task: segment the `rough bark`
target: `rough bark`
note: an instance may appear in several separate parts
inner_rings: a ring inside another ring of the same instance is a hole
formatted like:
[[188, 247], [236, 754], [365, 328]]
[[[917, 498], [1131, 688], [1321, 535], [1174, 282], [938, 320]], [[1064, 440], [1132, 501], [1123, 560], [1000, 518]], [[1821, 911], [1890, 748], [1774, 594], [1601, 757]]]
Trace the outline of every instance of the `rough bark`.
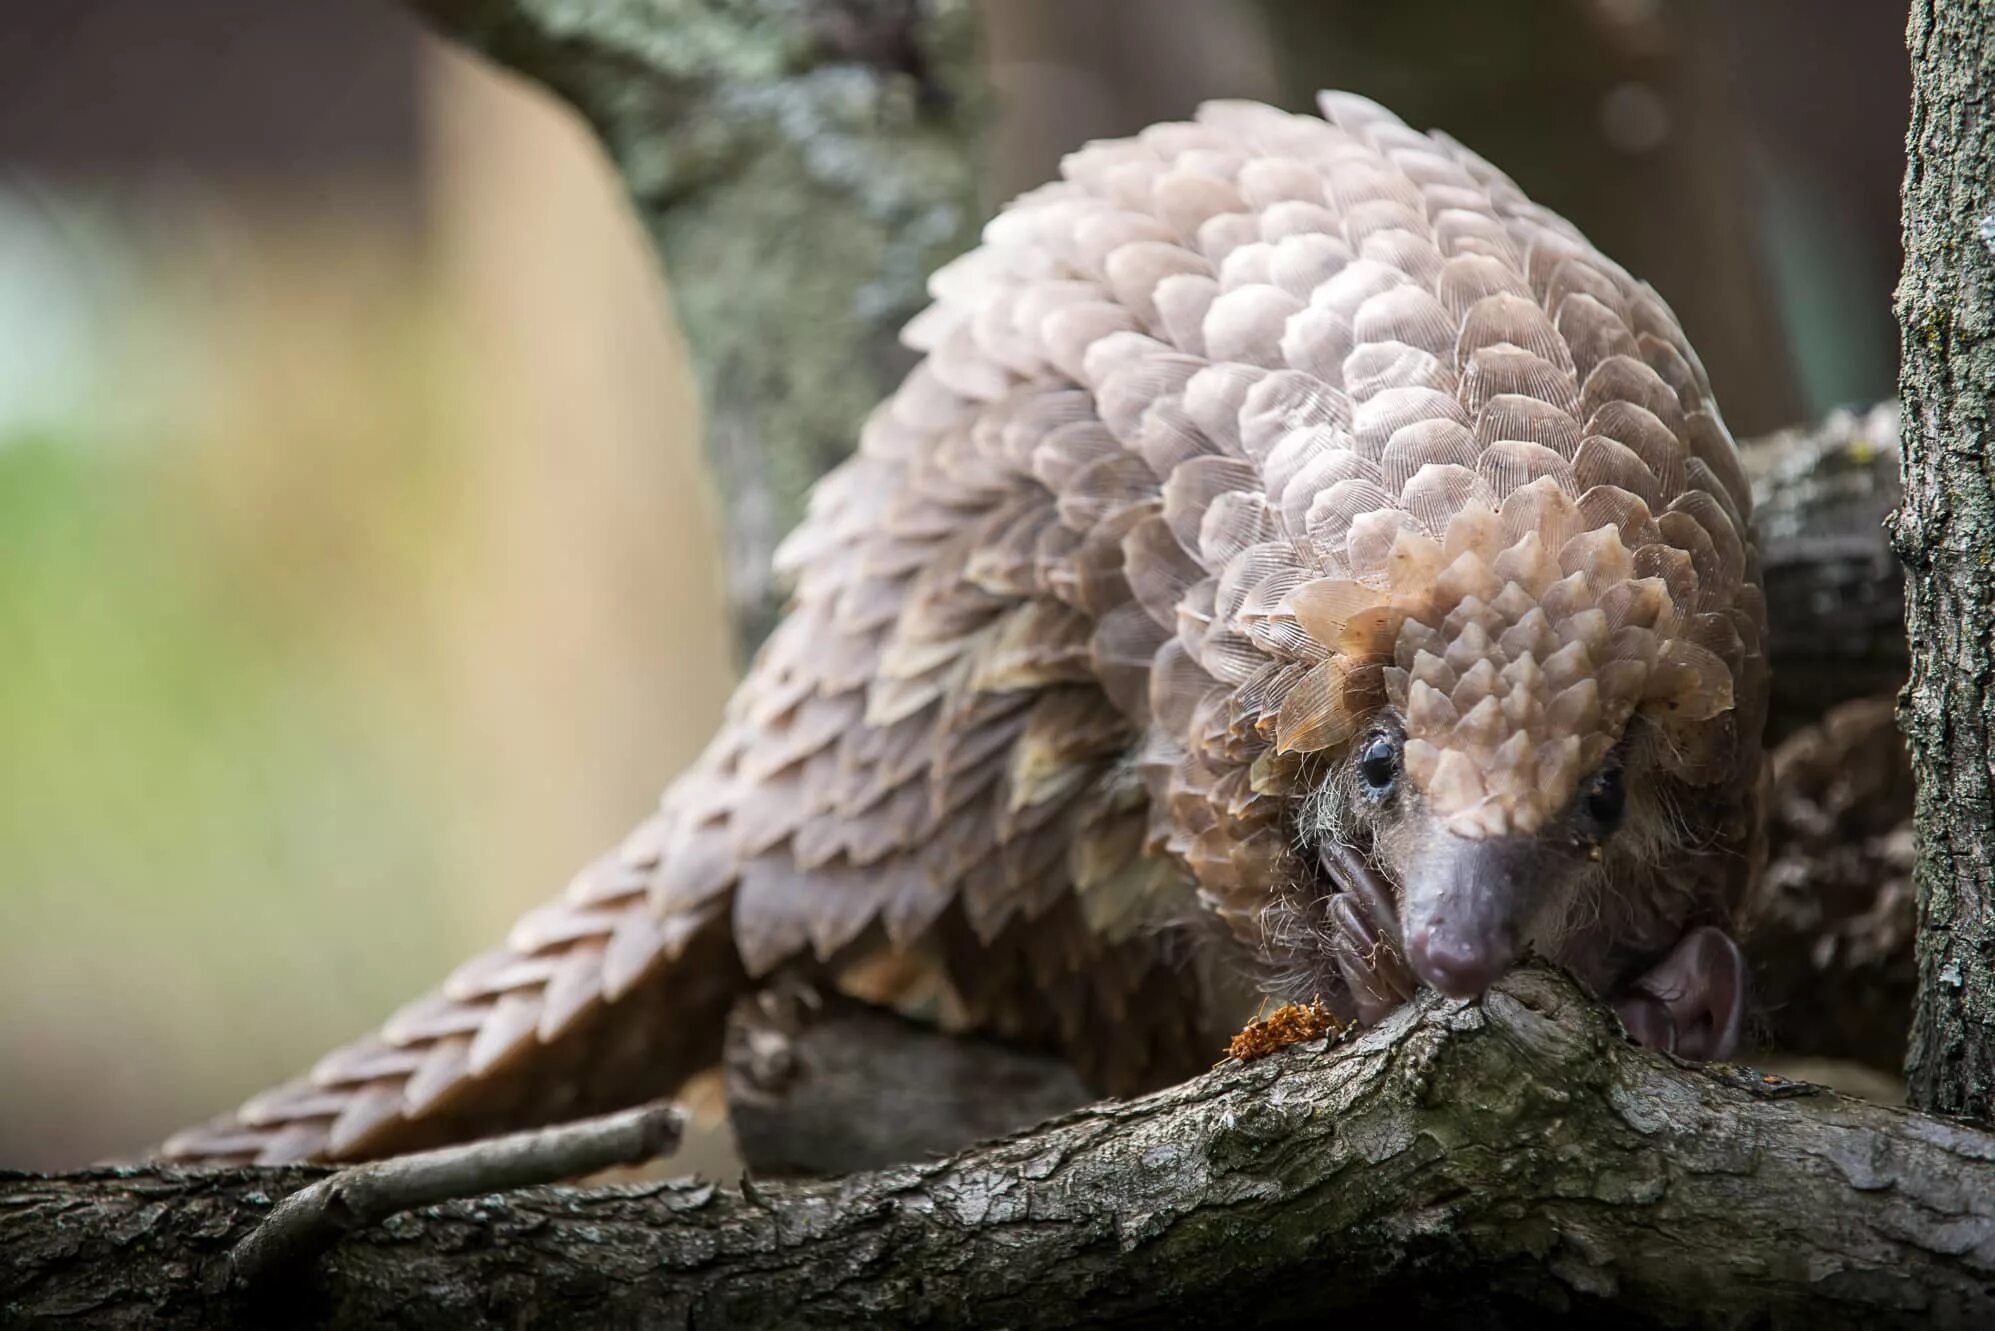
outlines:
[[1905, 502], [1896, 522], [1896, 546], [1908, 569], [1907, 628], [1915, 651], [1900, 711], [1918, 779], [1918, 998], [1907, 1069], [1912, 1102], [1932, 1110], [1985, 1118], [1995, 1111], [1995, 905], [1989, 866], [1995, 863], [1995, 777], [1991, 777], [1995, 614], [1995, 481], [1988, 468], [1995, 387], [1995, 65], [1995, 12], [1977, 0], [1920, 0], [1912, 6], [1909, 33], [1914, 89], [1904, 196], [1905, 266], [1897, 301], [1901, 332]]
[[912, 363], [895, 340], [901, 324], [925, 303], [925, 277], [939, 263], [968, 247], [983, 213], [976, 185], [984, 103], [969, 0], [745, 0], [720, 6], [698, 0], [409, 0], [439, 28], [554, 90], [583, 114], [605, 142], [663, 261], [697, 374], [711, 461], [724, 499], [730, 593], [745, 650], [761, 640], [780, 607], [768, 564], [776, 542], [796, 524], [808, 485], [850, 450], [860, 422]]
[[832, 1181], [724, 1186], [685, 1181], [579, 1190], [541, 1189], [429, 1206], [348, 1236], [311, 1271], [262, 1288], [231, 1289], [225, 1254], [285, 1195], [317, 1172], [131, 1170], [0, 1179], [0, 1319], [106, 1325], [495, 1326], [1150, 1325], [1253, 1316], [1262, 1324], [1299, 1324], [1335, 1312], [1538, 1326], [1619, 1308], [1621, 1324], [1963, 1326], [1995, 1318], [1995, 1136], [1732, 1068], [1688, 1069], [1628, 1044], [1604, 1010], [1555, 973], [1525, 970], [1479, 1005], [1427, 999], [1328, 1054], [1310, 1044], [1136, 1101], [1108, 1103], [946, 1160]]

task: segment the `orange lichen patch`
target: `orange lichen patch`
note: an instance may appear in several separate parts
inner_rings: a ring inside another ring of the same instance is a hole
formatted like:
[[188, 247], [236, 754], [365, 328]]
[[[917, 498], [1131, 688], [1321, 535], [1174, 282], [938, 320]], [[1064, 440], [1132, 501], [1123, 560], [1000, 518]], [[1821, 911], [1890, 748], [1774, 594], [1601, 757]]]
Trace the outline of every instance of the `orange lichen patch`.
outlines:
[[1231, 1039], [1226, 1050], [1227, 1057], [1251, 1061], [1304, 1041], [1341, 1034], [1345, 1026], [1332, 1011], [1318, 999], [1307, 1004], [1287, 1004], [1265, 1017], [1251, 1022]]

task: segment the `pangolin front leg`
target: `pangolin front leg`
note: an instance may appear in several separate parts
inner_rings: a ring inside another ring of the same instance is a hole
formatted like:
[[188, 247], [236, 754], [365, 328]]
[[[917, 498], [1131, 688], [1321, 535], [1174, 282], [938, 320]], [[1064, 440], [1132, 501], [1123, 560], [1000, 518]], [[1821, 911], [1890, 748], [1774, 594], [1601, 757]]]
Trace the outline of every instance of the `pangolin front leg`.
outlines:
[[1334, 959], [1352, 998], [1360, 1023], [1374, 1025], [1412, 996], [1418, 983], [1405, 961], [1392, 889], [1358, 850], [1343, 843], [1329, 843], [1318, 855], [1327, 880], [1336, 888], [1328, 903], [1334, 929], [1331, 946]]
[[1615, 1008], [1628, 1032], [1642, 1045], [1693, 1060], [1721, 1060], [1731, 1057], [1738, 1043], [1747, 990], [1745, 960], [1736, 942], [1722, 930], [1704, 925], [1687, 933], [1659, 963], [1632, 983], [1615, 1001]]

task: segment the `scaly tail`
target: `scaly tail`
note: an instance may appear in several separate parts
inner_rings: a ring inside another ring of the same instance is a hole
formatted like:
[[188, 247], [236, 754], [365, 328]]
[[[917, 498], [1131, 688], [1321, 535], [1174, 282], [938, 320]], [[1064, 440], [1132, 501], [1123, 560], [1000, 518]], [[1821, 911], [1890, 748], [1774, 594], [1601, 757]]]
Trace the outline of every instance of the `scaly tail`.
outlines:
[[257, 1096], [233, 1113], [171, 1137], [159, 1154], [178, 1161], [270, 1164], [302, 1160], [351, 1161], [393, 1154], [611, 1110], [665, 1095], [718, 1058], [727, 1007], [747, 982], [730, 935], [725, 900], [662, 914], [650, 893], [671, 818], [669, 810], [654, 816], [619, 848], [579, 874], [560, 898], [532, 911], [515, 925], [504, 946], [460, 966], [437, 991], [393, 1015], [376, 1034], [328, 1054], [305, 1077]]

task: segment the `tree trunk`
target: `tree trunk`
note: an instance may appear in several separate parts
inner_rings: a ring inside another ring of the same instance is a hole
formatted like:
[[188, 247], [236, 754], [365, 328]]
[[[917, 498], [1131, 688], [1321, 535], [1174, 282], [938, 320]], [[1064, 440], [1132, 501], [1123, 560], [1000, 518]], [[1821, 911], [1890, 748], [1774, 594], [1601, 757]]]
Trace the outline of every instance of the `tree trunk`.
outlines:
[[53, 1180], [0, 1175], [0, 1322], [144, 1326], [904, 1326], [999, 1327], [1347, 1324], [1502, 1326], [1613, 1325], [1956, 1327], [1995, 1325], [1995, 1135], [1862, 1103], [1735, 1067], [1687, 1068], [1629, 1044], [1607, 1011], [1553, 971], [1525, 969], [1478, 1004], [1425, 997], [1341, 1047], [1308, 1044], [1132, 1102], [1111, 1102], [939, 1161], [832, 1180], [719, 1186], [694, 1181], [519, 1192], [431, 1205], [352, 1232], [243, 1288], [230, 1256], [281, 1196], [322, 1175], [312, 1171], [102, 1171]]
[[769, 562], [776, 543], [796, 525], [810, 483], [850, 451], [861, 421], [913, 363], [896, 339], [900, 326], [924, 305], [927, 273], [969, 246], [984, 212], [977, 181], [984, 108], [970, 0], [744, 0], [732, 4], [656, 5], [643, 0], [504, 0], [409, 0], [412, 6], [451, 34], [552, 88], [590, 120], [614, 159], [663, 262], [697, 375], [711, 462], [724, 499], [730, 596], [744, 652], [760, 641], [780, 611]]
[[1907, 628], [1913, 646], [1911, 675], [1899, 708], [1917, 776], [1918, 995], [1907, 1064], [1911, 1102], [1935, 1111], [1986, 1118], [1995, 1110], [1995, 794], [1991, 784], [1991, 730], [1995, 730], [1995, 576], [1995, 487], [1989, 468], [1995, 377], [1995, 42], [1995, 8], [1980, 0], [1920, 0], [1912, 6], [1909, 34], [1914, 90], [1904, 202], [1905, 269], [1898, 295], [1902, 348], [1904, 502], [1894, 540], [1908, 571]]

